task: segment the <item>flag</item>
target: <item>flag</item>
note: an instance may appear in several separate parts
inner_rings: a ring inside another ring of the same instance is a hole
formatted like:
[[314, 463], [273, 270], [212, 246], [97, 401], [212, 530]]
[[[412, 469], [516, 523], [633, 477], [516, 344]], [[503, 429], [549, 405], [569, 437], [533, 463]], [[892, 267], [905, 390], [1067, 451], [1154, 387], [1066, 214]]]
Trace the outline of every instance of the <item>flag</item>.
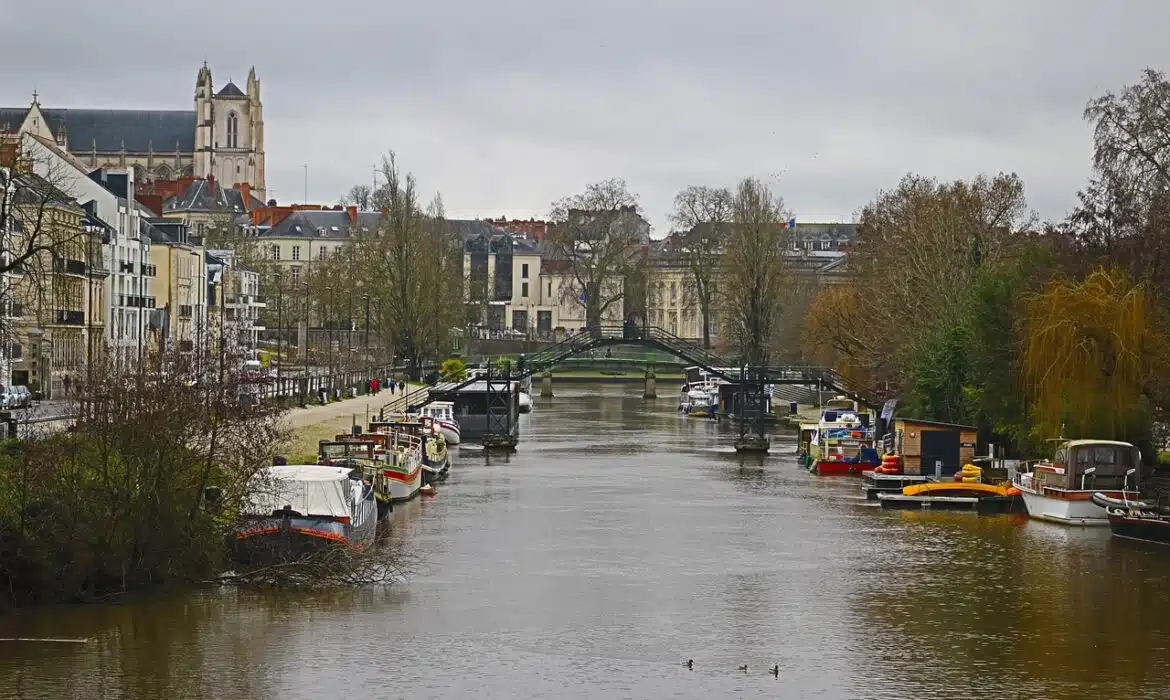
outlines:
[[794, 229], [796, 225], [796, 219], [794, 218], [790, 218], [787, 223], [787, 228]]

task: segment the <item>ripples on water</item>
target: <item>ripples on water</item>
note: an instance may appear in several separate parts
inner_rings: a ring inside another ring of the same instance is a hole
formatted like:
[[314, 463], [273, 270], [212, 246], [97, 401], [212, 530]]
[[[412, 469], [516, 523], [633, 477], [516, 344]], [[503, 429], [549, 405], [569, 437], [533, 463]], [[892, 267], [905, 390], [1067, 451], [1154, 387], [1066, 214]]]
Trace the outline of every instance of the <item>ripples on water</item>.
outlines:
[[[404, 697], [690, 698], [749, 697], [872, 698], [1170, 698], [1170, 552], [1113, 541], [1106, 532], [1068, 529], [1013, 517], [882, 512], [861, 502], [856, 479], [817, 479], [796, 468], [792, 435], [776, 436], [771, 457], [742, 459], [733, 453], [730, 428], [675, 415], [673, 397], [647, 403], [633, 396], [639, 387], [557, 387], [561, 394], [525, 417], [520, 452], [509, 457], [486, 457], [465, 448], [437, 498], [399, 508], [386, 543], [417, 564], [408, 584], [383, 589], [296, 595], [217, 590], [109, 605], [43, 609], [0, 620], [0, 636], [94, 637], [86, 646], [0, 643], [0, 698], [263, 698]], [[767, 673], [773, 662], [781, 665], [779, 680]], [[694, 672], [680, 666], [694, 657]]]

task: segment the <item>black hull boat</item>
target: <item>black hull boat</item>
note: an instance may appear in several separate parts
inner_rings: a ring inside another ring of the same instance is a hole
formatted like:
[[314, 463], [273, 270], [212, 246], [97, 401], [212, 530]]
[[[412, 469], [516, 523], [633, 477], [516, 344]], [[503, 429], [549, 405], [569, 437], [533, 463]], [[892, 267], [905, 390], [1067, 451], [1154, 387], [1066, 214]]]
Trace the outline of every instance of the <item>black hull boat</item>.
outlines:
[[1165, 545], [1170, 545], [1170, 509], [1141, 501], [1129, 501], [1110, 497], [1100, 493], [1093, 493], [1092, 501], [1106, 510], [1113, 536], [1121, 538]]
[[378, 506], [373, 486], [362, 478], [361, 471], [326, 465], [282, 465], [261, 470], [249, 483], [249, 493], [241, 524], [235, 531], [232, 544], [234, 557], [238, 563], [255, 566], [304, 558], [329, 547], [341, 546], [358, 552], [372, 543], [376, 530]]

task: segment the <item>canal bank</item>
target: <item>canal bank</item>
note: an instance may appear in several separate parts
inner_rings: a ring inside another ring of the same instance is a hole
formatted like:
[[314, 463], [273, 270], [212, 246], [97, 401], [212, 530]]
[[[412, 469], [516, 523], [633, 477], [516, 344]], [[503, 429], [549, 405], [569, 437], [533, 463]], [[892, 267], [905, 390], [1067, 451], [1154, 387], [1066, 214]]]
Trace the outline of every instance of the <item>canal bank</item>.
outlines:
[[0, 646], [0, 697], [249, 697], [288, 700], [340, 697], [756, 697], [831, 698], [1160, 697], [1170, 670], [1163, 642], [1170, 630], [1170, 566], [1161, 552], [1115, 542], [1107, 532], [1071, 530], [1010, 516], [884, 512], [861, 504], [857, 481], [818, 479], [797, 468], [791, 432], [773, 434], [773, 455], [741, 458], [733, 453], [735, 426], [678, 417], [674, 395], [646, 402], [636, 386], [569, 386], [522, 418], [520, 449], [509, 456], [488, 456], [472, 446], [459, 447], [451, 477], [435, 498], [400, 507], [379, 545], [410, 563], [410, 580], [395, 587], [310, 594], [223, 589], [132, 599], [124, 604], [41, 608], [0, 620], [0, 636], [92, 638], [84, 645], [22, 644]]

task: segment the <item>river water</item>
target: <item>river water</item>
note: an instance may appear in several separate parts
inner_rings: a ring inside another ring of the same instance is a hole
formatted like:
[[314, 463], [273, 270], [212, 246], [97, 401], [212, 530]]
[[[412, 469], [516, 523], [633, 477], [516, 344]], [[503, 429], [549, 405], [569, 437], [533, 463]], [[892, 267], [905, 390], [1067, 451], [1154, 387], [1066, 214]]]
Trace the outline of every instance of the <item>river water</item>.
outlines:
[[797, 468], [792, 435], [776, 435], [771, 457], [741, 460], [733, 451], [730, 427], [676, 416], [674, 396], [647, 402], [638, 397], [640, 386], [560, 386], [556, 399], [538, 399], [535, 413], [525, 416], [520, 451], [505, 459], [462, 448], [449, 481], [435, 498], [399, 508], [384, 546], [411, 562], [408, 581], [388, 588], [308, 594], [267, 594], [231, 589], [154, 596], [120, 604], [37, 609], [0, 621], [0, 636], [93, 637], [92, 644], [0, 642], [0, 698], [427, 698], [431, 697], [660, 698], [1170, 698], [1170, 552], [1113, 540], [1107, 531], [1069, 529], [1010, 516], [889, 513], [862, 504], [855, 479], [818, 479]]

